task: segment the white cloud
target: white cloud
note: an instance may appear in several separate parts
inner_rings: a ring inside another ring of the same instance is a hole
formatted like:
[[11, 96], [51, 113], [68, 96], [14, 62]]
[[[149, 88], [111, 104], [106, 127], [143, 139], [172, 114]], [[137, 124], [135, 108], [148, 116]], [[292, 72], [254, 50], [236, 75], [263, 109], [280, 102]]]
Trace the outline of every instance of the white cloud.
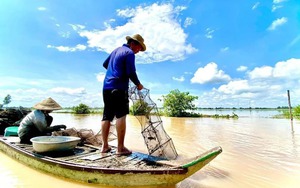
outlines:
[[288, 20], [286, 17], [282, 17], [282, 18], [277, 19], [274, 21], [272, 23], [269, 27], [268, 30], [275, 30], [277, 27], [282, 25], [286, 23]]
[[97, 74], [96, 77], [99, 82], [103, 82], [104, 81], [105, 73], [101, 72]]
[[276, 78], [281, 78], [292, 79], [299, 80], [300, 78], [300, 59], [297, 59], [293, 58], [286, 61], [282, 61], [277, 63], [274, 68], [273, 72], [273, 76]]
[[296, 80], [300, 79], [300, 59], [291, 58], [286, 61], [283, 61], [276, 63], [274, 67], [268, 66], [257, 67], [253, 70], [248, 73], [250, 79], [264, 79], [268, 78], [273, 79], [283, 79]]
[[70, 32], [61, 32], [57, 33], [62, 37], [65, 38], [69, 38], [70, 36]]
[[74, 31], [82, 30], [85, 29], [85, 26], [78, 24], [69, 24], [72, 28]]
[[287, 0], [273, 0], [273, 4], [278, 4], [283, 2]]
[[237, 69], [237, 71], [242, 72], [247, 70], [249, 68], [246, 66], [239, 66]]
[[59, 94], [74, 95], [82, 95], [86, 94], [86, 92], [85, 88], [74, 88], [76, 89], [71, 88], [58, 87], [54, 88], [53, 88], [48, 91]]
[[47, 48], [54, 48], [58, 50], [58, 51], [65, 52], [69, 52], [82, 51], [86, 49], [87, 47], [81, 44], [76, 45], [75, 47], [61, 46], [57, 46], [47, 45]]
[[19, 88], [30, 87], [49, 85], [51, 85], [55, 82], [53, 80], [45, 79], [30, 79], [18, 77], [8, 76], [10, 77], [0, 77], [1, 82], [0, 83], [0, 87], [15, 87]]
[[190, 25], [192, 25], [194, 21], [193, 18], [187, 17], [184, 22], [184, 26], [185, 28], [189, 26]]
[[252, 10], [254, 10], [259, 6], [260, 2], [257, 2], [253, 5]]
[[178, 78], [176, 77], [172, 77], [172, 79], [176, 81], [182, 82], [186, 79], [182, 76]]
[[45, 96], [48, 94], [44, 91], [46, 90], [42, 90], [34, 88], [29, 88], [31, 89], [10, 89], [2, 90], [0, 96], [2, 99], [8, 94], [10, 94], [12, 99], [10, 104], [8, 105], [17, 107], [19, 106], [28, 107], [32, 107], [35, 103], [39, 102], [39, 99], [41, 99], [40, 96]]
[[[198, 106], [205, 107], [250, 107], [270, 107], [287, 106], [287, 90], [290, 90], [294, 105], [295, 104], [299, 104], [300, 100], [298, 96], [300, 96], [300, 89], [295, 88], [295, 86], [300, 84], [300, 59], [291, 58], [285, 61], [278, 62], [273, 66], [267, 66], [257, 67], [248, 73], [249, 75], [249, 79], [241, 79], [233, 80], [209, 91], [204, 92], [197, 96], [200, 98]], [[205, 73], [204, 69], [202, 73]]]
[[184, 72], [184, 74], [190, 75], [194, 73], [191, 72]]
[[37, 8], [39, 11], [43, 11], [48, 10], [44, 7], [39, 7]]
[[249, 79], [237, 80], [232, 80], [228, 83], [220, 86], [220, 87], [204, 93], [199, 96], [201, 99], [201, 104], [199, 100], [199, 107], [204, 105], [209, 106], [238, 107], [250, 107], [248, 106], [257, 107], [270, 107], [287, 106], [287, 97], [286, 92], [290, 89], [294, 104], [299, 104], [300, 100], [298, 98], [300, 95], [300, 89], [295, 88], [295, 86], [300, 84], [300, 59], [291, 58], [285, 61], [277, 62], [274, 67], [268, 66], [257, 67], [249, 72]]
[[273, 0], [272, 11], [273, 12], [275, 12], [277, 9], [282, 8], [283, 8], [282, 2], [287, 1], [285, 0]]
[[[103, 106], [102, 102], [101, 91], [101, 86], [98, 90], [98, 85], [95, 89], [94, 83], [89, 83], [96, 79], [93, 79], [83, 83], [72, 76], [71, 80], [67, 80], [69, 76], [66, 75], [64, 80], [51, 80], [35, 78], [9, 77], [0, 77], [1, 82], [0, 83], [1, 90], [0, 95], [0, 99], [5, 97], [9, 93], [12, 97], [12, 101], [8, 106], [16, 106], [31, 107], [38, 102], [48, 97], [51, 97], [59, 103], [63, 107], [69, 107], [77, 105], [80, 103], [83, 103], [93, 107], [99, 106]], [[69, 85], [75, 85], [72, 89]], [[74, 83], [74, 79], [77, 81]], [[82, 84], [85, 87], [81, 87]]]
[[272, 12], [274, 12], [278, 9], [284, 7], [281, 5], [272, 5]]
[[262, 67], [257, 67], [253, 69], [255, 70], [252, 70], [252, 71], [248, 73], [251, 80], [252, 79], [263, 78], [267, 78], [272, 77], [273, 72], [273, 68], [269, 66], [264, 66]]
[[160, 5], [155, 3], [149, 6], [141, 6], [121, 10], [117, 10], [117, 15], [123, 17], [128, 20], [125, 24], [114, 27], [109, 26], [105, 30], [79, 31], [79, 36], [88, 38], [88, 47], [93, 48], [109, 53], [119, 46], [126, 42], [125, 37], [137, 33], [141, 34], [144, 38], [147, 49], [146, 51], [137, 55], [137, 59], [141, 60], [136, 63], [148, 63], [165, 61], [169, 60], [176, 61], [185, 59], [186, 55], [193, 53], [197, 51], [192, 45], [187, 43], [187, 35], [181, 27], [178, 19], [177, 18], [180, 12], [186, 8], [184, 7], [175, 7], [170, 4], [162, 4]]
[[225, 52], [229, 50], [229, 47], [225, 47], [220, 50], [221, 52]]
[[212, 39], [213, 37], [214, 30], [210, 28], [207, 28], [206, 31], [205, 37], [209, 39]]
[[224, 71], [220, 70], [218, 70], [218, 67], [216, 63], [212, 62], [203, 67], [201, 67], [194, 73], [194, 77], [191, 79], [191, 83], [198, 83], [202, 84], [209, 83], [215, 83], [226, 82], [230, 80], [231, 79], [229, 75], [225, 74]]
[[230, 81], [228, 84], [220, 86], [217, 90], [219, 92], [226, 94], [235, 94], [240, 93], [249, 92], [253, 91], [253, 88], [250, 87], [248, 81], [246, 80], [238, 80], [236, 81]]

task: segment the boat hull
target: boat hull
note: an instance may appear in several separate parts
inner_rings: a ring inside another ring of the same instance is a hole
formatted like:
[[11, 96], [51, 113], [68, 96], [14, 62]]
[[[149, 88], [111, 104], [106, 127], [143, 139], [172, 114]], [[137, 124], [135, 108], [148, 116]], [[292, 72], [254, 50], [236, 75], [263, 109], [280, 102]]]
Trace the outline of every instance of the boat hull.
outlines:
[[[183, 180], [198, 171], [217, 156], [222, 150], [220, 147], [214, 148], [195, 160], [195, 164], [190, 164], [190, 166], [181, 166], [171, 165], [164, 168], [142, 169], [134, 168], [130, 169], [122, 168], [106, 168], [90, 165], [77, 164], [73, 162], [60, 160], [29, 151], [13, 143], [1, 138], [0, 141], [0, 150], [15, 159], [29, 166], [42, 171], [62, 177], [81, 182], [96, 184], [115, 186], [162, 186], [173, 185]], [[119, 157], [113, 156], [118, 160]]]

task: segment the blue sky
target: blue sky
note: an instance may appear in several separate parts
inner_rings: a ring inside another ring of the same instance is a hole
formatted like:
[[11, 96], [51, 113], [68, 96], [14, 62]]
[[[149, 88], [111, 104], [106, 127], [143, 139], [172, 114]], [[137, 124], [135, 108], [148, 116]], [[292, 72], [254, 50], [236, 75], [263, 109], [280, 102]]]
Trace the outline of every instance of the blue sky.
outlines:
[[11, 94], [12, 102], [8, 105], [29, 107], [50, 96], [64, 107], [71, 107], [83, 103], [93, 107], [102, 107], [102, 83], [105, 72], [102, 63], [111, 51], [126, 42], [125, 36], [139, 33], [144, 37], [147, 51], [138, 53], [136, 57], [136, 67], [139, 78], [143, 85], [150, 90], [150, 97], [161, 107], [160, 99], [175, 88], [199, 97], [195, 104], [200, 107], [269, 107], [288, 106], [287, 90], [290, 90], [292, 106], [300, 105], [300, 0], [230, 0], [226, 1], [214, 0], [147, 1], [117, 0], [104, 1], [94, 0], [1, 0], [0, 8], [0, 104], [7, 94]]

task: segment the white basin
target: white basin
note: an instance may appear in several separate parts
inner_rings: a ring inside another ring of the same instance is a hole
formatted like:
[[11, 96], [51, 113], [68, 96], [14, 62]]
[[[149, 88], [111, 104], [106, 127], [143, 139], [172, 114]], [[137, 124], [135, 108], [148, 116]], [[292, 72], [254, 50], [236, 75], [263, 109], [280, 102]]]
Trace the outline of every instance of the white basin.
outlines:
[[71, 150], [75, 148], [80, 141], [81, 140], [79, 137], [65, 136], [38, 136], [40, 137], [35, 137], [29, 140], [32, 142], [34, 151], [35, 151], [40, 153], [45, 152], [64, 151]]

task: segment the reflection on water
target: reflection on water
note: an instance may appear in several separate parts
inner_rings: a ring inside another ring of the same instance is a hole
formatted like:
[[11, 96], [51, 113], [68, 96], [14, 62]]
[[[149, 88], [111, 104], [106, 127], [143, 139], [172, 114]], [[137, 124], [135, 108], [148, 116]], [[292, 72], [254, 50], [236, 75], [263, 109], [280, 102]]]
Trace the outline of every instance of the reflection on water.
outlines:
[[[290, 120], [265, 118], [255, 118], [251, 117], [234, 119], [192, 118], [172, 118], [162, 117], [164, 127], [172, 139], [180, 157], [191, 157], [196, 155], [216, 146], [222, 146], [223, 152], [207, 166], [189, 178], [172, 187], [180, 188], [201, 187], [206, 188], [229, 187], [233, 188], [244, 187], [261, 187], [265, 188], [274, 187], [286, 188], [300, 187], [300, 181], [298, 180], [300, 176], [300, 122], [295, 119], [291, 125]], [[99, 187], [104, 188], [104, 186], [98, 186], [82, 184], [39, 172], [25, 166], [7, 157], [2, 152], [0, 155], [0, 174], [4, 187], [62, 187], [66, 188], [71, 187]], [[54, 114], [54, 120], [53, 124], [65, 124], [69, 127], [76, 127], [77, 129], [88, 128], [96, 132], [100, 130], [101, 115], [92, 115], [82, 116], [67, 114]], [[139, 122], [135, 117], [128, 116], [127, 123], [126, 145], [131, 149], [142, 152], [147, 152], [141, 133]]]

